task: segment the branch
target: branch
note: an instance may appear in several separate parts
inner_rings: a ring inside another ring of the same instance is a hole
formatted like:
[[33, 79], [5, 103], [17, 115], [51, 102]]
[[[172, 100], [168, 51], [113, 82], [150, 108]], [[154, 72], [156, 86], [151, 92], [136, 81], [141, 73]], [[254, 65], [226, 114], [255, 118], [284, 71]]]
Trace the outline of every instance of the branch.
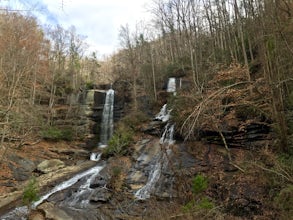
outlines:
[[196, 105], [194, 110], [186, 119], [181, 127], [180, 132], [183, 133], [183, 128], [185, 127], [189, 127], [187, 135], [185, 136], [185, 140], [189, 138], [191, 135], [192, 134], [197, 122], [198, 122], [199, 117], [206, 108], [207, 105], [216, 98], [227, 90], [236, 86], [243, 84], [249, 84], [252, 82], [248, 81], [243, 81], [245, 82], [238, 82], [220, 89], [216, 91], [210, 95], [205, 99], [203, 101]]
[[285, 173], [289, 176], [287, 176], [277, 171], [270, 169], [267, 168], [260, 165], [256, 163], [252, 163], [252, 161], [250, 164], [254, 165], [261, 169], [265, 171], [267, 171], [271, 173], [277, 174], [277, 175], [282, 177], [288, 181], [289, 183], [293, 184], [293, 180], [291, 176], [287, 173]]
[[229, 162], [230, 164], [244, 173], [246, 172], [240, 167], [232, 162], [231, 154], [230, 153], [230, 149], [229, 149], [225, 138], [222, 132], [220, 130], [218, 131], [221, 137], [223, 142], [228, 154]]

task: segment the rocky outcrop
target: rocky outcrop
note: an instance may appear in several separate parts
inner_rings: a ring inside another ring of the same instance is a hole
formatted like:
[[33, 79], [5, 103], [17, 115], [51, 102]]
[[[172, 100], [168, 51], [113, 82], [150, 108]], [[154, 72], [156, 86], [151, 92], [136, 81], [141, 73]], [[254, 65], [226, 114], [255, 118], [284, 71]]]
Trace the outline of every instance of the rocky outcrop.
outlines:
[[[271, 126], [265, 123], [257, 122], [252, 122], [244, 125], [238, 128], [233, 127], [229, 127], [225, 130], [221, 131], [228, 147], [239, 147], [249, 149], [254, 149], [262, 145], [267, 141], [272, 139], [271, 134]], [[205, 139], [209, 143], [217, 144], [222, 145], [224, 144], [223, 139], [218, 131], [210, 130], [200, 130], [200, 137]]]
[[11, 161], [8, 165], [11, 170], [12, 170], [13, 176], [17, 181], [24, 181], [30, 178], [33, 170], [37, 167], [36, 166], [34, 162], [28, 159], [15, 155], [9, 155], [9, 160]]
[[53, 159], [49, 160], [45, 160], [39, 164], [38, 163], [37, 169], [39, 172], [44, 173], [49, 173], [60, 169], [64, 167], [65, 165], [66, 164], [62, 161], [58, 159]]

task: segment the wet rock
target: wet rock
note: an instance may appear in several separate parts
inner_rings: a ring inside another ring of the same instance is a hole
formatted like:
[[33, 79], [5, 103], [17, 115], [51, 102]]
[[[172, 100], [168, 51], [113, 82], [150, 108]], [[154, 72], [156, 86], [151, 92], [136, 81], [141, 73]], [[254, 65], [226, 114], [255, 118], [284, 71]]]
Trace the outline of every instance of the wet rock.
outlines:
[[109, 201], [111, 197], [112, 194], [110, 193], [108, 189], [104, 188], [97, 188], [99, 189], [95, 189], [93, 193], [91, 194], [90, 199], [89, 197], [90, 202], [102, 202], [104, 203]]
[[103, 177], [102, 176], [98, 176], [92, 183], [91, 181], [90, 188], [94, 188], [103, 187], [107, 184], [107, 180]]
[[56, 159], [53, 159], [49, 160], [45, 160], [42, 162], [37, 166], [37, 170], [41, 172], [47, 174], [45, 173], [50, 173], [50, 172], [58, 170], [64, 167], [65, 167], [65, 165], [63, 161]]
[[153, 121], [149, 123], [146, 127], [142, 128], [142, 132], [159, 137], [160, 137], [162, 130], [164, 126], [164, 125], [165, 124], [160, 121]]

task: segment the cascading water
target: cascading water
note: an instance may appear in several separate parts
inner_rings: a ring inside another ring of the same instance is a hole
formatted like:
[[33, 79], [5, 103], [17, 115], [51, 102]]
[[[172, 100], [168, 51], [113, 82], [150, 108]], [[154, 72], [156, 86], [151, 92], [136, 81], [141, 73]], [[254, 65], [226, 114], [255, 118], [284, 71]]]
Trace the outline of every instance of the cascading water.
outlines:
[[164, 131], [160, 139], [160, 144], [167, 144], [167, 146], [169, 146], [175, 143], [174, 138], [173, 140], [174, 133], [174, 129], [175, 125], [173, 124], [166, 123], [168, 124], [165, 126]]
[[159, 179], [161, 174], [161, 167], [162, 165], [160, 161], [161, 154], [159, 154], [156, 159], [155, 162], [155, 163], [152, 167], [146, 184], [135, 193], [135, 197], [140, 200], [144, 200], [150, 198], [151, 191], [154, 187], [156, 183]]
[[56, 186], [50, 191], [39, 199], [38, 201], [33, 204], [33, 208], [37, 206], [47, 199], [52, 195], [55, 194], [55, 193], [70, 187], [76, 183], [83, 178], [92, 179], [90, 178], [94, 175], [95, 176], [105, 167], [103, 166], [99, 165], [90, 169], [79, 174], [78, 174], [70, 179]]
[[[99, 173], [104, 167], [104, 165], [98, 165], [94, 167], [81, 173], [76, 175], [68, 180], [63, 182], [55, 187], [37, 201], [32, 204], [33, 209], [34, 208], [36, 207], [46, 200], [51, 196], [56, 193], [68, 188], [72, 186], [83, 179], [84, 180], [86, 180], [85, 183], [80, 186], [78, 191], [73, 195], [70, 197], [80, 197], [88, 189], [91, 182]], [[14, 220], [18, 219], [25, 220], [28, 213], [29, 212], [26, 206], [22, 206], [22, 207], [15, 208], [15, 209], [1, 217], [1, 220]], [[87, 200], [85, 202], [81, 200], [81, 204], [85, 203]], [[73, 199], [72, 199], [72, 201], [77, 201]]]
[[[152, 165], [151, 170], [151, 172], [149, 172], [147, 183], [135, 193], [135, 197], [140, 200], [144, 200], [150, 198], [151, 193], [153, 190], [157, 182], [160, 178], [162, 170], [166, 168], [168, 164], [168, 155], [170, 155], [171, 151], [170, 146], [175, 143], [174, 139], [173, 138], [175, 125], [173, 124], [167, 123], [165, 127], [159, 142], [162, 145], [166, 147], [166, 153], [165, 153], [161, 151], [157, 156], [154, 161], [154, 165]], [[164, 104], [159, 113], [156, 115], [155, 119], [164, 122], [168, 122], [170, 118], [170, 114], [172, 110], [167, 108], [167, 104]], [[174, 78], [169, 78], [167, 92], [173, 92], [174, 95], [176, 95], [176, 79]]]
[[168, 110], [167, 108], [167, 104], [164, 104], [160, 111], [156, 116], [155, 119], [163, 122], [167, 122], [168, 121], [170, 117], [170, 112], [173, 110]]
[[113, 120], [114, 99], [114, 95], [115, 93], [113, 89], [109, 89], [106, 93], [105, 103], [104, 105], [102, 117], [101, 128], [100, 137], [100, 141], [99, 145], [100, 147], [104, 147], [108, 145], [106, 144], [113, 134], [113, 129], [114, 125]]

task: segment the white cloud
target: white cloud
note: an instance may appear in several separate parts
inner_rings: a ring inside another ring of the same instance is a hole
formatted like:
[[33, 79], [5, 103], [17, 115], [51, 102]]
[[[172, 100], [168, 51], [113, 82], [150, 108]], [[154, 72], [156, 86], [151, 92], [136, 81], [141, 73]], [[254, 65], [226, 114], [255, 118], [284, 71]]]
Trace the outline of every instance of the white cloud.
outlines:
[[109, 54], [114, 51], [119, 47], [119, 41], [118, 39], [120, 26], [128, 24], [133, 29], [137, 21], [146, 20], [150, 17], [145, 8], [145, 5], [151, 1], [145, 0], [63, 0], [63, 8], [62, 5], [62, 0], [43, 0], [43, 2], [47, 7], [48, 11], [57, 19], [60, 24], [66, 28], [72, 25], [76, 26], [77, 33], [87, 36], [87, 41], [91, 48], [89, 49], [96, 50], [101, 54]]
[[41, 23], [52, 24], [59, 24], [65, 28], [68, 28], [73, 25], [76, 27], [76, 32], [81, 35], [87, 36], [86, 40], [90, 47], [89, 49], [98, 51], [100, 55], [113, 53], [119, 46], [119, 34], [120, 26], [128, 24], [131, 30], [134, 30], [135, 24], [142, 20], [148, 20], [150, 16], [146, 11], [146, 5], [151, 3], [151, 0], [0, 0], [0, 7], [9, 7], [13, 9], [26, 9], [33, 10], [33, 13], [37, 16]]

